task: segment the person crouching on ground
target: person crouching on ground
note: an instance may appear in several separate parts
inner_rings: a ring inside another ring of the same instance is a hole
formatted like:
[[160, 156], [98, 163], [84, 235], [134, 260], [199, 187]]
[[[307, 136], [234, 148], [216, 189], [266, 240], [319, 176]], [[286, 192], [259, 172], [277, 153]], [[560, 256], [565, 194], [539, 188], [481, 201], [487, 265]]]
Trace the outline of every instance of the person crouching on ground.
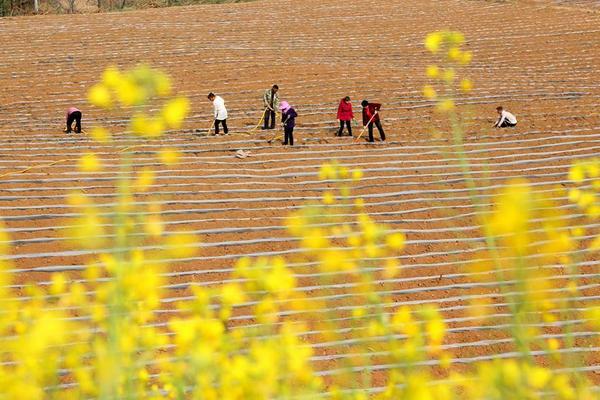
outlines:
[[339, 122], [339, 130], [336, 136], [341, 137], [344, 129], [344, 123], [348, 130], [350, 136], [352, 136], [351, 122], [354, 118], [353, 110], [351, 101], [349, 96], [347, 96], [341, 100], [339, 105], [337, 114], [337, 118]]
[[228, 131], [227, 122], [228, 114], [225, 106], [225, 102], [222, 97], [218, 96], [211, 92], [207, 96], [209, 100], [213, 103], [214, 109], [214, 123], [215, 135], [219, 135], [219, 125], [222, 125], [224, 134], [227, 135], [229, 130]]
[[278, 92], [279, 88], [278, 85], [273, 85], [271, 89], [266, 90], [263, 96], [263, 100], [265, 109], [264, 114], [264, 124], [262, 128], [263, 130], [268, 129], [275, 129], [276, 117], [275, 110], [278, 109], [280, 103], [279, 98]]
[[515, 127], [517, 123], [516, 117], [511, 113], [502, 108], [504, 107], [500, 106], [495, 109], [499, 115], [498, 119], [494, 125], [494, 127], [498, 128]]
[[70, 107], [66, 113], [66, 127], [63, 131], [68, 134], [72, 132], [72, 125], [75, 121], [75, 133], [81, 133], [81, 124], [82, 114], [80, 110], [74, 107]]
[[364, 99], [361, 104], [363, 108], [362, 110], [363, 122], [363, 126], [368, 126], [369, 137], [368, 142], [374, 142], [373, 133], [373, 125], [377, 126], [381, 139], [381, 141], [385, 141], [385, 134], [381, 125], [379, 114], [379, 110], [381, 109], [381, 104], [375, 103], [371, 103]]
[[294, 143], [293, 132], [295, 125], [295, 118], [298, 116], [295, 110], [290, 106], [288, 102], [282, 101], [279, 108], [282, 113], [282, 123], [284, 130], [284, 140], [283, 145], [288, 145], [293, 146]]

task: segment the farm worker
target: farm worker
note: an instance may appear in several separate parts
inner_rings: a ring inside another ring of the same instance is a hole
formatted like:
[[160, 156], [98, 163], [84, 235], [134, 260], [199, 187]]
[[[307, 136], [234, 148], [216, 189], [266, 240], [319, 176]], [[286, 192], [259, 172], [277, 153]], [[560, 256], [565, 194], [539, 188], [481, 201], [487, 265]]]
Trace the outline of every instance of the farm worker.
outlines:
[[264, 124], [262, 129], [274, 129], [276, 120], [275, 111], [279, 106], [280, 102], [278, 92], [279, 88], [278, 85], [273, 85], [271, 89], [267, 89], [264, 94], [263, 99], [265, 109], [264, 114]]
[[282, 123], [284, 130], [284, 140], [283, 145], [287, 145], [289, 143], [292, 147], [294, 143], [293, 135], [293, 131], [295, 126], [295, 119], [298, 115], [294, 109], [290, 106], [288, 102], [282, 101], [280, 104], [279, 108], [282, 113]]
[[513, 127], [517, 125], [517, 120], [515, 116], [511, 113], [505, 110], [504, 110], [502, 106], [498, 106], [496, 109], [499, 115], [498, 119], [494, 125], [494, 127], [499, 128]]
[[348, 130], [350, 136], [352, 136], [351, 122], [354, 118], [353, 110], [349, 95], [340, 100], [340, 102], [337, 113], [337, 118], [339, 122], [339, 130], [336, 136], [342, 136], [344, 125], [345, 124]]
[[223, 131], [225, 135], [228, 134], [228, 130], [227, 123], [228, 114], [225, 106], [225, 102], [222, 97], [218, 96], [211, 92], [207, 96], [209, 100], [213, 103], [214, 109], [214, 123], [215, 135], [219, 135], [219, 125], [223, 125]]
[[82, 114], [80, 110], [74, 107], [70, 107], [66, 113], [66, 127], [64, 131], [68, 134], [72, 132], [72, 125], [75, 121], [75, 133], [81, 133], [81, 122]]
[[373, 125], [377, 126], [381, 139], [381, 141], [385, 141], [385, 134], [381, 125], [379, 114], [379, 110], [381, 109], [381, 104], [375, 103], [371, 103], [364, 99], [361, 104], [363, 108], [362, 110], [363, 122], [363, 126], [368, 126], [369, 138], [368, 142], [374, 142], [373, 133]]

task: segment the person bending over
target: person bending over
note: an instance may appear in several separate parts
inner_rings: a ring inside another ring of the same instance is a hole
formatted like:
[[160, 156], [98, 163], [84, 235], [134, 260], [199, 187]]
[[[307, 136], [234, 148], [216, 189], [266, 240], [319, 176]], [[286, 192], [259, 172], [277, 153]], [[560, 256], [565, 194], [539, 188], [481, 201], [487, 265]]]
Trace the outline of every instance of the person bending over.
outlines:
[[375, 103], [371, 103], [364, 99], [361, 104], [363, 108], [362, 112], [363, 120], [363, 126], [368, 126], [369, 137], [368, 142], [374, 142], [373, 133], [373, 125], [377, 126], [381, 139], [381, 141], [385, 141], [385, 134], [380, 121], [379, 111], [381, 108], [381, 104]]
[[80, 110], [74, 107], [70, 107], [66, 113], [66, 127], [64, 132], [68, 134], [72, 132], [72, 125], [75, 121], [75, 133], [81, 133], [81, 124], [82, 114]]
[[500, 106], [495, 109], [499, 115], [498, 119], [494, 125], [494, 127], [499, 128], [515, 127], [517, 123], [516, 117], [511, 113], [502, 108], [504, 107]]
[[288, 145], [293, 146], [294, 143], [293, 132], [295, 125], [295, 119], [298, 115], [294, 109], [290, 106], [288, 102], [282, 101], [279, 108], [282, 113], [282, 123], [284, 130], [284, 140], [283, 145]]

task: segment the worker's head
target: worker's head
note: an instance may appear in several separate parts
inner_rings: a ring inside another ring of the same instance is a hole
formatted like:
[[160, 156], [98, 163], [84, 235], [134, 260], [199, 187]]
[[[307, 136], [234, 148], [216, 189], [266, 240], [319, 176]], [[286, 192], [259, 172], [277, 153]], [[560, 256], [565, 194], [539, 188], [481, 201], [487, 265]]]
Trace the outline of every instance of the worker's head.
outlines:
[[280, 104], [279, 109], [280, 111], [285, 112], [291, 108], [291, 107], [287, 101], [282, 101]]
[[273, 93], [277, 93], [279, 89], [278, 84], [277, 86], [276, 84], [272, 86], [272, 89]]
[[503, 110], [503, 107], [502, 106], [498, 106], [496, 109], [498, 114], [501, 114]]
[[346, 96], [344, 99], [344, 101], [348, 103], [349, 101], [350, 103], [350, 99], [351, 100], [349, 96]]
[[214, 93], [212, 93], [212, 92], [208, 94], [207, 98], [211, 101], [213, 101], [215, 98], [216, 97]]
[[362, 107], [367, 107], [369, 103], [367, 100], [363, 100], [361, 103]]

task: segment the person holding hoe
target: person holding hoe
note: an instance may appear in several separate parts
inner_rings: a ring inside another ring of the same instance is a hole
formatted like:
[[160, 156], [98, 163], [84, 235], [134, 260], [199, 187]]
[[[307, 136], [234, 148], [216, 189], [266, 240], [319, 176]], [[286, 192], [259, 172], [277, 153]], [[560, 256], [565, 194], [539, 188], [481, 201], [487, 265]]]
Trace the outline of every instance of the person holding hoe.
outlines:
[[75, 132], [80, 134], [82, 130], [81, 125], [82, 114], [80, 110], [74, 107], [70, 107], [66, 113], [66, 127], [63, 131], [68, 134], [72, 132], [72, 125], [75, 121]]
[[363, 122], [363, 126], [368, 127], [369, 137], [368, 142], [374, 142], [373, 133], [373, 126], [374, 124], [377, 128], [381, 137], [381, 141], [385, 141], [385, 134], [381, 125], [379, 114], [379, 110], [381, 109], [381, 104], [377, 103], [371, 103], [367, 100], [363, 100], [361, 104], [363, 108], [362, 110]]
[[209, 101], [213, 102], [214, 112], [214, 124], [215, 135], [219, 135], [219, 125], [222, 125], [224, 134], [227, 135], [229, 131], [228, 129], [227, 122], [228, 115], [224, 100], [221, 96], [217, 96], [212, 92], [207, 95]]
[[262, 128], [263, 130], [275, 128], [276, 116], [275, 111], [279, 106], [280, 102], [278, 92], [279, 88], [278, 85], [273, 85], [271, 89], [266, 90], [263, 96], [263, 101], [265, 109], [264, 112], [264, 124]]
[[343, 133], [344, 126], [345, 124], [351, 137], [352, 135], [352, 131], [351, 122], [354, 118], [353, 110], [349, 95], [340, 100], [337, 113], [337, 118], [339, 122], [339, 130], [336, 136], [341, 137]]
[[290, 106], [288, 102], [282, 101], [280, 104], [279, 108], [282, 114], [282, 123], [284, 130], [284, 140], [283, 145], [288, 145], [293, 146], [294, 143], [293, 132], [295, 125], [295, 119], [298, 115], [294, 109]]

